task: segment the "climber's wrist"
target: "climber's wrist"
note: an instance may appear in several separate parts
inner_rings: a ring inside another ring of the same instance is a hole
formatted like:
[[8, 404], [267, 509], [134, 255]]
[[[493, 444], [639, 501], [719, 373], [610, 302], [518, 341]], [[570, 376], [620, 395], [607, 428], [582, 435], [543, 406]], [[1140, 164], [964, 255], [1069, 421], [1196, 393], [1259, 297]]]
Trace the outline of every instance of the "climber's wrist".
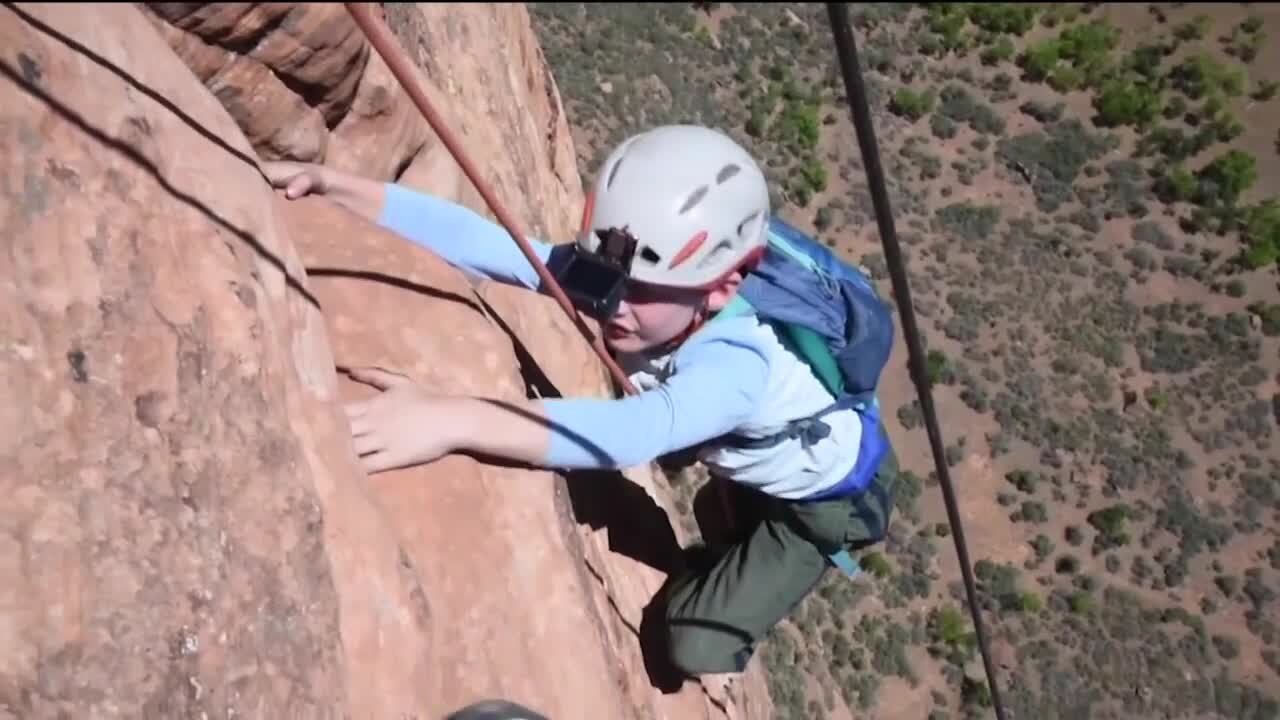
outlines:
[[471, 452], [539, 466], [545, 459], [550, 442], [550, 429], [540, 403], [528, 401], [507, 401], [474, 397], [456, 397], [450, 399], [443, 415], [449, 419], [441, 429], [447, 435], [443, 439], [452, 452]]
[[324, 189], [323, 194], [334, 202], [367, 219], [376, 222], [381, 213], [385, 199], [384, 183], [346, 173], [330, 168], [321, 168], [321, 183]]

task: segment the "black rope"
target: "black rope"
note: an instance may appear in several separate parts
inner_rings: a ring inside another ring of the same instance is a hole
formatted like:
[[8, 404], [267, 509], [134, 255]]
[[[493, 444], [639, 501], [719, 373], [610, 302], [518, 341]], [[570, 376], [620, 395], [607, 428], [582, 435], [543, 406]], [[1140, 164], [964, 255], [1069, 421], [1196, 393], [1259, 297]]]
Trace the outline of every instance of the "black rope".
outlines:
[[896, 235], [883, 172], [846, 3], [826, 3], [849, 105], [861, 152], [877, 222], [909, 352], [909, 367], [921, 406], [938, 477], [942, 488], [951, 532], [960, 564], [969, 605], [996, 715], [999, 720], [1006, 720], [976, 594], [976, 590], [956, 498], [945, 459], [944, 446], [933, 402], [924, 356], [901, 251]]

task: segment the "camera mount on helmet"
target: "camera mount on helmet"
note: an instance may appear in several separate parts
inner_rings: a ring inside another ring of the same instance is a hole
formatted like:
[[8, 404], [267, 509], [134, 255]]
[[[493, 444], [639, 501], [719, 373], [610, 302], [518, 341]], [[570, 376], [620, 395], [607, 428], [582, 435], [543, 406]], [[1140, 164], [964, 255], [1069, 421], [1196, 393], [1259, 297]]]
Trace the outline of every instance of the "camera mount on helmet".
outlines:
[[557, 246], [547, 264], [548, 268], [569, 298], [579, 310], [602, 321], [613, 315], [622, 299], [638, 241], [626, 228], [611, 227], [594, 232], [600, 242], [595, 252], [587, 250], [577, 243]]

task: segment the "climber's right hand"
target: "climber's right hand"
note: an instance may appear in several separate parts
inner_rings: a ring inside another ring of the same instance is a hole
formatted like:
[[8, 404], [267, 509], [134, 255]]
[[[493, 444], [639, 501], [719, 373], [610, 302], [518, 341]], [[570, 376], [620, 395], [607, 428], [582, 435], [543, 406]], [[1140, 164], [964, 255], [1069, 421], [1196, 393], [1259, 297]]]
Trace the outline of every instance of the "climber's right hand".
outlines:
[[292, 200], [310, 194], [326, 194], [333, 186], [330, 170], [318, 164], [289, 161], [270, 161], [262, 164], [261, 169], [273, 188], [283, 188], [288, 199]]

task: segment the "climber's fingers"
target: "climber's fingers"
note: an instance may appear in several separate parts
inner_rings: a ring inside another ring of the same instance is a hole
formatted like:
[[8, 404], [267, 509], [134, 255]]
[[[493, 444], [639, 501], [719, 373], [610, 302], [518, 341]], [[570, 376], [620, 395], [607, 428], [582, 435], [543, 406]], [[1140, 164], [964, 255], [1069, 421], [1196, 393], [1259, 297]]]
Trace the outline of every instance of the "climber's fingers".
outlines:
[[365, 413], [363, 406], [361, 406], [357, 409], [352, 406], [347, 406], [347, 415], [352, 435], [357, 438], [362, 436], [367, 435], [373, 431], [373, 424]]
[[326, 192], [328, 182], [323, 168], [314, 164], [302, 163], [290, 161], [269, 161], [261, 164], [260, 168], [266, 178], [274, 188], [284, 188], [286, 197], [292, 200], [308, 194], [322, 194]]
[[353, 436], [353, 443], [357, 456], [363, 456], [380, 451], [385, 450], [385, 444], [380, 436], [376, 433], [368, 433], [357, 436]]
[[383, 370], [379, 368], [363, 367], [359, 368], [350, 368], [349, 373], [350, 377], [356, 380], [373, 386], [381, 390], [386, 390], [390, 388], [411, 383], [411, 379], [404, 375]]
[[404, 461], [399, 459], [396, 455], [387, 451], [380, 451], [363, 456], [360, 459], [361, 463], [367, 474], [374, 474], [388, 470], [399, 468], [407, 465]]
[[312, 189], [313, 181], [309, 173], [303, 172], [294, 177], [287, 185], [285, 193], [287, 198], [291, 199], [295, 199], [306, 194]]

